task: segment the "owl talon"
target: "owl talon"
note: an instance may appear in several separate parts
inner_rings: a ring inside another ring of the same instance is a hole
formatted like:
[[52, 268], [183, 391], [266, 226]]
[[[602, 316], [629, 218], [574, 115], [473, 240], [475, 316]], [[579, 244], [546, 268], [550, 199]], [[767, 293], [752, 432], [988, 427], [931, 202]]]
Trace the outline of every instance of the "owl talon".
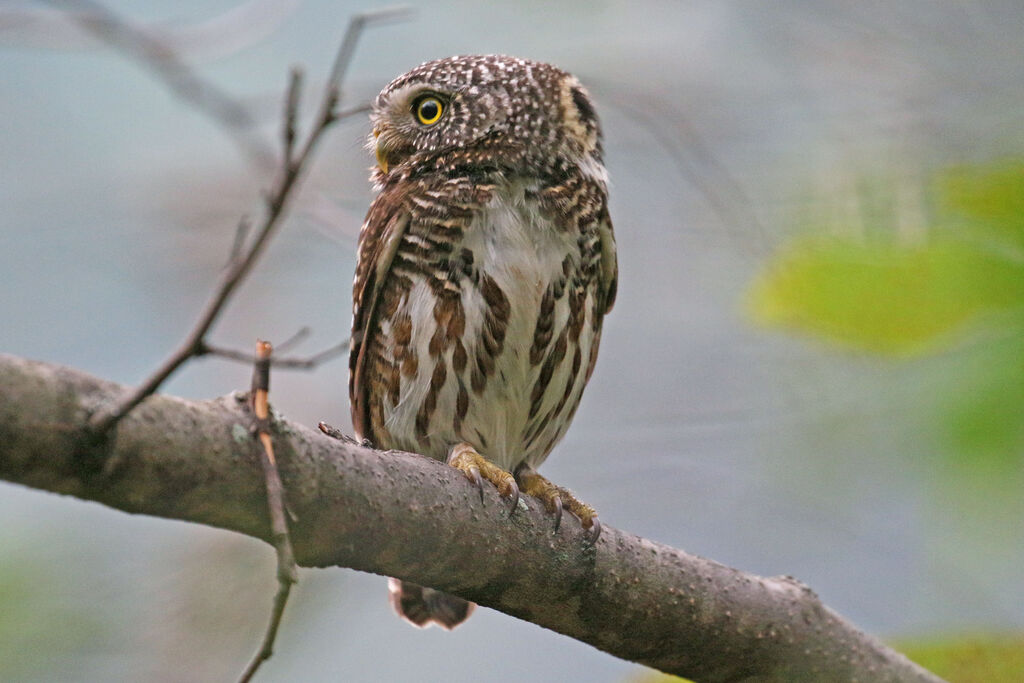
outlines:
[[508, 495], [511, 499], [511, 508], [509, 513], [510, 517], [518, 508], [518, 504], [520, 496], [520, 490], [513, 476], [510, 483], [511, 490]]
[[554, 517], [554, 532], [558, 532], [565, 508], [580, 520], [582, 526], [587, 532], [587, 541], [594, 544], [600, 535], [601, 527], [596, 511], [590, 506], [578, 500], [569, 490], [555, 485], [529, 467], [523, 466], [518, 469], [516, 473], [521, 488], [523, 492], [538, 498], [545, 504], [546, 508]]
[[471, 482], [475, 485], [478, 490], [480, 497], [482, 503], [484, 499], [484, 490], [482, 477], [478, 468], [472, 465], [466, 473], [466, 475]]
[[512, 475], [489, 461], [478, 453], [474, 448], [467, 443], [463, 442], [452, 447], [447, 460], [448, 464], [463, 472], [466, 477], [478, 488], [482, 502], [484, 498], [484, 480], [491, 482], [498, 490], [502, 497], [512, 499], [513, 512], [518, 504], [519, 494], [519, 489]]

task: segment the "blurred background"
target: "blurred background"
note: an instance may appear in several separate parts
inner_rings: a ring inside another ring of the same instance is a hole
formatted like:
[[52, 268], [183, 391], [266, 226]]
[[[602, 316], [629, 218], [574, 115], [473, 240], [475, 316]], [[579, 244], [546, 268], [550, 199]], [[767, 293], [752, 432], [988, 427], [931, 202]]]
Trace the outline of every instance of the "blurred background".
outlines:
[[[343, 90], [346, 104], [364, 103], [393, 77], [426, 60], [459, 53], [509, 53], [557, 63], [589, 86], [603, 120], [621, 272], [619, 300], [607, 323], [600, 360], [573, 427], [543, 469], [596, 507], [605, 523], [762, 575], [791, 574], [811, 585], [830, 606], [955, 680], [1024, 658], [1024, 170], [1024, 6], [1018, 0], [871, 2], [450, 2], [419, 2], [410, 21], [367, 29]], [[158, 38], [186, 66], [235, 101], [253, 125], [236, 134], [178, 96], [136, 59], [81, 30], [83, 4], [7, 2], [0, 6], [0, 351], [70, 365], [119, 382], [135, 384], [169, 353], [195, 319], [228, 255], [240, 216], [258, 217], [260, 192], [271, 180], [259, 149], [275, 151], [288, 67], [306, 67], [305, 113], [311, 114], [350, 14], [375, 5], [321, 0], [111, 1], [106, 5], [134, 29]], [[0, 680], [219, 681], [236, 677], [262, 637], [275, 585], [273, 549], [251, 539], [196, 525], [127, 515], [99, 505], [0, 484]], [[559, 680], [624, 681], [643, 671], [579, 643], [484, 608], [455, 633], [413, 630], [391, 614], [382, 577], [334, 569], [304, 570], [262, 680]], [[212, 335], [222, 345], [249, 350], [257, 337], [280, 341], [309, 325], [314, 333], [296, 353], [317, 351], [348, 335], [355, 238], [369, 200], [365, 116], [339, 124], [320, 149], [284, 227]], [[275, 373], [272, 400], [292, 419], [348, 426], [347, 369], [341, 358], [308, 373]], [[163, 391], [203, 399], [248, 386], [248, 366], [200, 359], [173, 377]]]

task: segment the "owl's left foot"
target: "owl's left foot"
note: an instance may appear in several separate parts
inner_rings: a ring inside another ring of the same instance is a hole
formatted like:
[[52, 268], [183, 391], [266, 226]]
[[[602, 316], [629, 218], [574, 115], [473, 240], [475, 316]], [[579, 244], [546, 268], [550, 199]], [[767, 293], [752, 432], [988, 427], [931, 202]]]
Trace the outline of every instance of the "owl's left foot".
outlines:
[[580, 501], [567, 489], [557, 486], [531, 468], [522, 465], [515, 473], [522, 492], [540, 499], [545, 505], [549, 513], [553, 513], [555, 517], [555, 531], [559, 528], [562, 515], [563, 507], [579, 518], [584, 529], [588, 530], [587, 540], [591, 543], [596, 543], [601, 533], [601, 526], [597, 513], [593, 507]]
[[483, 479], [495, 485], [502, 497], [511, 499], [511, 511], [515, 511], [518, 505], [520, 490], [513, 475], [489, 461], [481, 455], [469, 444], [464, 441], [452, 447], [448, 456], [447, 463], [463, 472], [467, 478], [479, 488], [481, 497], [483, 500]]

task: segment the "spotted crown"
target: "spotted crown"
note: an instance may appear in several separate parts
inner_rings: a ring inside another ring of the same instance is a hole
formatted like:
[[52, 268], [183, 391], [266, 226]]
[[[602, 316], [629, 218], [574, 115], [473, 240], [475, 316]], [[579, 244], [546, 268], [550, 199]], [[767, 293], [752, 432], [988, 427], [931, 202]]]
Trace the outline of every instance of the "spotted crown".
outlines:
[[[423, 64], [389, 83], [375, 100], [371, 119], [375, 129], [370, 144], [383, 148], [391, 170], [407, 177], [442, 167], [495, 167], [509, 173], [529, 171], [553, 175], [564, 174], [568, 169], [581, 164], [600, 166], [602, 153], [600, 125], [589, 95], [576, 78], [552, 65], [519, 58], [497, 55], [451, 57]], [[409, 113], [414, 102], [427, 93], [442, 99], [445, 112], [435, 125], [422, 126]]]

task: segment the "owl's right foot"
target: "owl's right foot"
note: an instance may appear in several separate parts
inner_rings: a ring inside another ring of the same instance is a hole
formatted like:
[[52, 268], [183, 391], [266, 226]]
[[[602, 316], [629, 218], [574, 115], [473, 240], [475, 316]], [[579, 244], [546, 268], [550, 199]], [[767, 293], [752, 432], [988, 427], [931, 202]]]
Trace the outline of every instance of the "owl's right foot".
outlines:
[[583, 527], [587, 532], [587, 540], [591, 543], [596, 543], [601, 533], [601, 526], [597, 513], [593, 507], [577, 499], [569, 490], [554, 484], [531, 468], [523, 465], [516, 472], [516, 477], [521, 487], [523, 493], [540, 499], [545, 505], [549, 513], [555, 514], [555, 532], [559, 528], [562, 516], [563, 508], [567, 509], [579, 519]]
[[483, 500], [483, 479], [491, 482], [498, 490], [502, 497], [510, 498], [512, 503], [511, 510], [515, 511], [518, 505], [519, 495], [519, 488], [513, 475], [492, 463], [482, 456], [469, 444], [464, 441], [452, 447], [448, 456], [447, 463], [463, 472], [468, 479], [477, 486]]

